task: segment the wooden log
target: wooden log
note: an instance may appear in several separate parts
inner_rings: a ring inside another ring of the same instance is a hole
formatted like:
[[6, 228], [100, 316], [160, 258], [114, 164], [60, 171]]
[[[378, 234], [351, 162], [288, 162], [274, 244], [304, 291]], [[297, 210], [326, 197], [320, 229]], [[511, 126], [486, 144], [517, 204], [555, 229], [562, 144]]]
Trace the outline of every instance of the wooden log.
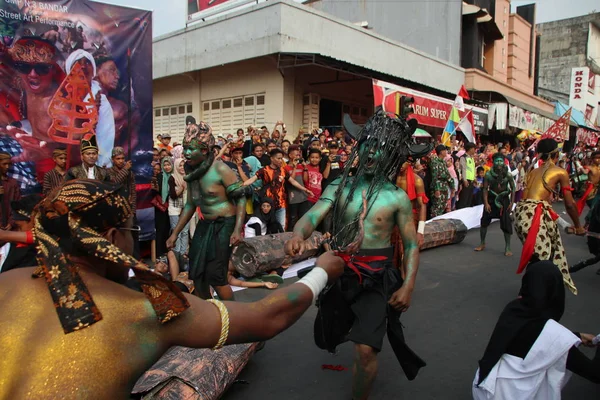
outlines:
[[219, 399], [234, 381], [256, 351], [257, 343], [226, 346], [219, 350], [215, 351], [208, 349], [194, 349], [183, 347], [173, 347], [147, 371], [140, 378], [135, 384], [132, 394], [135, 398], [169, 400], [214, 400]]
[[468, 230], [465, 224], [461, 220], [455, 219], [439, 219], [427, 223], [425, 226], [424, 238], [424, 242], [420, 249], [423, 250], [441, 246], [443, 245], [456, 244], [462, 242], [465, 238]]
[[231, 262], [239, 273], [246, 277], [252, 277], [261, 272], [269, 272], [278, 268], [284, 265], [288, 265], [302, 261], [317, 255], [320, 249], [323, 239], [323, 235], [318, 232], [314, 232], [307, 240], [307, 247], [303, 254], [293, 257], [286, 255], [284, 249], [285, 242], [292, 238], [293, 233], [291, 232], [261, 236], [245, 239], [232, 251]]

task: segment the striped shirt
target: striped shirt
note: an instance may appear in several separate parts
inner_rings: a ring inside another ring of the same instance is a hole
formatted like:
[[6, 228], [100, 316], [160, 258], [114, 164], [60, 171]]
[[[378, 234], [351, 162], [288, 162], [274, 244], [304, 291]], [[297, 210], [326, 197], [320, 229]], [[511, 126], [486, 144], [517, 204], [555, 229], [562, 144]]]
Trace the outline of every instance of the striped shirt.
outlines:
[[136, 211], [136, 200], [137, 202], [135, 177], [131, 170], [125, 168], [119, 169], [114, 166], [107, 170], [111, 182], [123, 185], [127, 193], [128, 198], [134, 215]]
[[44, 174], [42, 191], [44, 196], [46, 196], [53, 190], [64, 182], [64, 178], [66, 171], [62, 174], [54, 168], [53, 169]]

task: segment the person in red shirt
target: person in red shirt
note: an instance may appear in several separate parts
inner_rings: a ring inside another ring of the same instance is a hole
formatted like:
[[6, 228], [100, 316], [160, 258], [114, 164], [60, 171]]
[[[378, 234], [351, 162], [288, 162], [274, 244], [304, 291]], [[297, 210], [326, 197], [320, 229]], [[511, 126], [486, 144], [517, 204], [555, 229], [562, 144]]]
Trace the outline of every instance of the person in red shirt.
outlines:
[[286, 181], [296, 188], [305, 192], [310, 196], [314, 196], [312, 192], [298, 183], [290, 173], [286, 171], [283, 165], [283, 151], [278, 148], [274, 148], [270, 153], [271, 164], [258, 170], [254, 176], [243, 183], [244, 186], [248, 186], [260, 179], [263, 185], [261, 197], [267, 197], [273, 200], [273, 206], [277, 220], [285, 230], [286, 222], [286, 210], [287, 194], [285, 186]]
[[321, 151], [312, 147], [309, 151], [309, 164], [305, 166], [303, 175], [304, 182], [304, 186], [314, 194], [308, 196], [308, 201], [314, 205], [320, 198], [322, 191], [322, 187], [323, 175], [320, 168], [321, 158]]

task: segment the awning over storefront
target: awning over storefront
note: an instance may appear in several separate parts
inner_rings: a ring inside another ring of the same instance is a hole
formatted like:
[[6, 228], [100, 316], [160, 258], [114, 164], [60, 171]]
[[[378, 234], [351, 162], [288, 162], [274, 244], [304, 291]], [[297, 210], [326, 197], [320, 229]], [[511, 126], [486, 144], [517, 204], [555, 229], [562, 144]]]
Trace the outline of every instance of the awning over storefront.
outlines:
[[[571, 116], [571, 120], [572, 126], [574, 125], [589, 131], [600, 133], [600, 129], [593, 126], [585, 120], [585, 117], [582, 111], [576, 109], [572, 109]], [[555, 114], [560, 115], [564, 114], [569, 108], [569, 106], [565, 104], [560, 102], [555, 102]]]
[[550, 128], [559, 117], [551, 113], [532, 106], [507, 96], [504, 96], [507, 100], [509, 104], [508, 117], [508, 125], [512, 127], [528, 130], [536, 130], [544, 133], [549, 127]]

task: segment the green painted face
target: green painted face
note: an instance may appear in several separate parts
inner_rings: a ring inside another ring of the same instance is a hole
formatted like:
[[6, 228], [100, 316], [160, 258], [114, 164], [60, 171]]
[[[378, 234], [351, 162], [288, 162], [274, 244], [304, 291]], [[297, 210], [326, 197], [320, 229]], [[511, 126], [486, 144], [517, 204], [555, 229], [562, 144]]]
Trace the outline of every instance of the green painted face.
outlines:
[[359, 156], [361, 160], [365, 160], [365, 173], [369, 175], [374, 174], [378, 163], [382, 155], [381, 149], [377, 145], [377, 139], [369, 139], [361, 143], [359, 149]]
[[207, 157], [209, 150], [209, 146], [201, 142], [196, 139], [192, 139], [192, 140], [184, 145], [184, 150], [183, 154], [187, 164], [192, 167], [196, 167], [200, 165]]
[[498, 157], [493, 160], [493, 164], [496, 169], [500, 169], [501, 168], [505, 165], [504, 160], [504, 159]]

